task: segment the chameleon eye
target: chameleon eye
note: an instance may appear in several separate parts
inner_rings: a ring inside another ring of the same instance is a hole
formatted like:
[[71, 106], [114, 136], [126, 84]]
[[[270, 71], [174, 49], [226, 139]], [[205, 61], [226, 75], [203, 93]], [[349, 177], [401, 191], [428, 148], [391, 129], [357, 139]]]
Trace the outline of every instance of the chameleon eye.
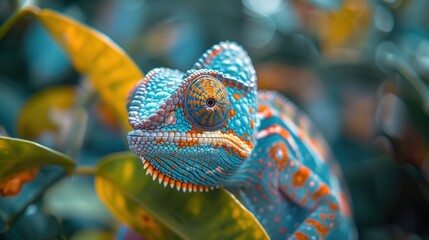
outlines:
[[226, 120], [230, 106], [230, 104], [227, 91], [221, 82], [214, 77], [205, 75], [198, 78], [189, 83], [185, 91], [185, 98], [184, 105], [187, 119], [199, 128], [205, 130], [216, 130], [220, 128]]

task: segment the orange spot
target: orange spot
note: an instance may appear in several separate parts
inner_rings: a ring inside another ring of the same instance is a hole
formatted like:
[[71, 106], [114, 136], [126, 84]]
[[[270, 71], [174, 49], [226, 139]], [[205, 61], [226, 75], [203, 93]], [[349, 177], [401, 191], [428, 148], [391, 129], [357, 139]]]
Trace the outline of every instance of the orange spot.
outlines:
[[312, 199], [316, 200], [323, 196], [327, 195], [328, 193], [329, 195], [330, 190], [328, 186], [325, 184], [321, 184], [323, 185], [320, 185], [319, 189], [312, 194], [311, 197]]
[[229, 117], [231, 117], [235, 116], [235, 110], [231, 108], [229, 113]]
[[142, 220], [146, 223], [148, 223], [150, 221], [150, 217], [144, 214], [142, 214]]
[[329, 218], [330, 220], [334, 220], [334, 218], [335, 218], [333, 214], [329, 214]]
[[322, 225], [319, 221], [313, 219], [309, 219], [305, 221], [308, 224], [313, 225], [318, 232], [324, 236], [326, 235], [328, 231], [326, 227]]
[[334, 211], [337, 211], [338, 209], [338, 204], [334, 203], [331, 203], [329, 206], [330, 209]]
[[287, 233], [286, 232], [286, 227], [281, 227], [280, 229], [280, 233], [283, 234]]
[[292, 184], [297, 187], [303, 187], [305, 184], [306, 180], [310, 177], [311, 173], [311, 172], [308, 168], [304, 167], [301, 167], [293, 174], [292, 179]]
[[186, 138], [183, 142], [180, 138], [178, 147], [181, 148], [185, 146], [199, 146], [199, 142], [198, 138], [194, 137], [193, 137], [195, 133], [193, 132], [189, 132], [186, 134]]
[[222, 49], [220, 48], [218, 49], [216, 49], [212, 51], [211, 56], [213, 57], [220, 53], [221, 51], [222, 53]]
[[305, 234], [301, 232], [296, 232], [294, 235], [295, 238], [299, 240], [307, 240], [309, 239], [308, 235]]
[[30, 170], [25, 171], [13, 176], [1, 183], [0, 188], [0, 195], [6, 197], [12, 196], [16, 196], [19, 194], [23, 184], [29, 182], [35, 178], [37, 173], [39, 169], [35, 168]]
[[250, 114], [253, 114], [253, 107], [251, 106], [250, 105], [249, 110]]
[[269, 106], [267, 105], [259, 105], [258, 112], [259, 114], [263, 115], [264, 118], [268, 118], [272, 116], [273, 116], [273, 112]]
[[221, 49], [216, 49], [212, 51], [211, 52], [208, 58], [205, 60], [206, 64], [210, 64], [211, 60], [218, 54], [223, 50]]
[[290, 136], [288, 131], [279, 125], [275, 124], [277, 125], [274, 125], [268, 128], [267, 131], [272, 134], [277, 134], [281, 135], [284, 139], [288, 139], [289, 137]]
[[326, 215], [322, 213], [321, 215], [320, 213], [320, 218], [322, 219], [326, 219]]
[[269, 106], [261, 104], [260, 106], [259, 104], [258, 113], [262, 113], [266, 111], [268, 108], [269, 110]]
[[[285, 139], [289, 138], [289, 132], [283, 128], [279, 127], [280, 129], [279, 134]], [[276, 126], [278, 126], [277, 124]]]
[[277, 169], [282, 170], [285, 168], [289, 159], [288, 158], [288, 153], [286, 145], [282, 143], [276, 143], [269, 151], [269, 155], [271, 159], [273, 159]]
[[251, 118], [250, 123], [251, 129], [254, 129], [254, 120], [252, 119]]
[[240, 95], [236, 93], [232, 95], [234, 96], [233, 97], [237, 100], [241, 99], [240, 98]]

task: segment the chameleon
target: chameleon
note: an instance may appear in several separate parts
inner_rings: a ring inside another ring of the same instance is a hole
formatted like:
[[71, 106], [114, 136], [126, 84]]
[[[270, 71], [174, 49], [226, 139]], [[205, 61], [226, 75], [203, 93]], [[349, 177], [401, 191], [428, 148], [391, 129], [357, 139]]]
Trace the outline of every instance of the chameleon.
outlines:
[[278, 93], [271, 91], [258, 91], [256, 71], [248, 54], [240, 45], [234, 42], [224, 41], [213, 46], [200, 57], [191, 69], [185, 72], [168, 68], [155, 68], [134, 85], [127, 99], [128, 120], [133, 129], [127, 135], [130, 150], [141, 159], [146, 173], [165, 187], [169, 186], [185, 192], [206, 191], [223, 186], [235, 195], [258, 219], [272, 239], [353, 239], [353, 223], [341, 172], [322, 136], [311, 123], [308, 117], [289, 100]]

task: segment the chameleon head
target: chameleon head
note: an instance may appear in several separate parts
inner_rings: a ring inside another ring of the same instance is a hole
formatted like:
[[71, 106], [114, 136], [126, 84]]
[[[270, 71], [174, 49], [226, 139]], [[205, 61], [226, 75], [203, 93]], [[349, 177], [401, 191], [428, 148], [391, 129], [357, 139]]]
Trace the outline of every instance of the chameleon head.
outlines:
[[237, 44], [229, 42], [222, 42], [210, 49], [199, 59], [192, 69], [185, 73], [175, 70], [164, 68], [158, 68], [150, 71], [144, 79], [137, 83], [130, 94], [128, 101], [129, 121], [133, 129], [128, 134], [128, 141], [130, 149], [141, 158], [148, 174], [150, 174], [161, 183], [187, 191], [204, 190], [226, 184], [231, 177], [250, 156], [254, 145], [254, 140], [256, 108], [256, 81], [255, 72], [247, 53]]

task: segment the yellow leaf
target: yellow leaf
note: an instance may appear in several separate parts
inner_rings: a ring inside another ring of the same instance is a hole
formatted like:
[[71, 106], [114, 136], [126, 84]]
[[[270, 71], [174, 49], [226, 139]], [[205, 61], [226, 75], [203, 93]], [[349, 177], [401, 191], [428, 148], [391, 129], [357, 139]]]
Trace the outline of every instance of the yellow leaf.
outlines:
[[314, 17], [315, 31], [318, 32], [321, 39], [323, 52], [325, 51], [337, 48], [355, 46], [359, 47], [363, 43], [365, 43], [364, 39], [369, 31], [372, 10], [368, 1], [364, 1], [344, 0], [341, 7], [337, 10], [332, 12], [321, 11]]
[[126, 99], [129, 92], [137, 81], [143, 78], [143, 74], [140, 70], [124, 51], [113, 42], [110, 38], [99, 32], [83, 25], [63, 15], [50, 10], [40, 10], [35, 13], [37, 18], [53, 37], [67, 52], [73, 64], [78, 71], [87, 74], [104, 101], [114, 109], [122, 126], [125, 131], [129, 131], [131, 127], [128, 122], [128, 116], [126, 108]]
[[240, 204], [234, 196], [224, 189], [203, 192], [183, 193], [175, 189], [165, 188], [156, 182], [152, 181], [152, 177], [145, 175], [140, 160], [129, 152], [109, 155], [98, 164], [96, 175], [96, 190], [101, 199], [115, 216], [143, 236], [152, 239], [169, 239], [178, 237], [188, 239], [269, 239], [263, 228], [252, 214]]

